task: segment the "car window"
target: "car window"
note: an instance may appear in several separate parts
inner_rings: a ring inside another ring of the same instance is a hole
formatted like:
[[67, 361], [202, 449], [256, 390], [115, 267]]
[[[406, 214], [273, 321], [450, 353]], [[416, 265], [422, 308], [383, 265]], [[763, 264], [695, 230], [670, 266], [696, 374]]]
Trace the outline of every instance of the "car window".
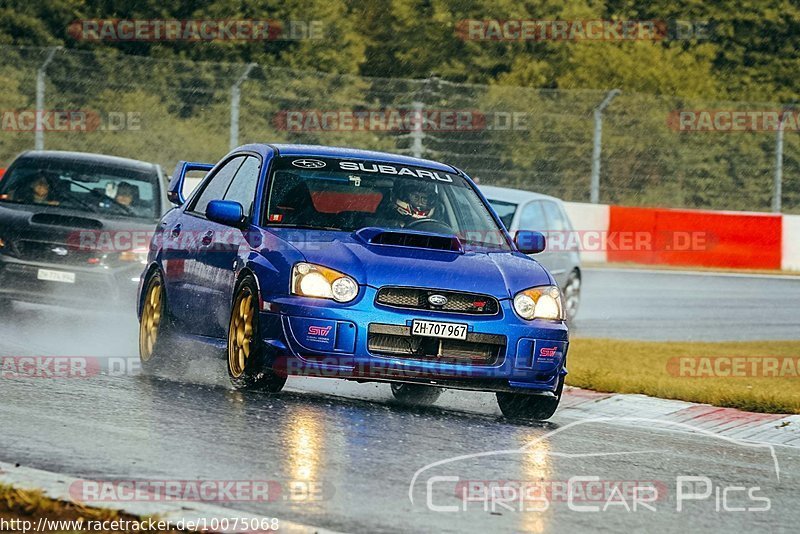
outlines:
[[318, 166], [302, 167], [309, 163], [304, 159], [282, 157], [275, 160], [266, 207], [267, 226], [311, 228], [351, 232], [365, 227], [402, 228], [424, 232], [458, 236], [466, 246], [496, 249], [508, 249], [508, 244], [505, 235], [469, 182], [459, 175], [414, 167], [405, 167], [394, 164], [328, 160], [313, 160]]
[[547, 225], [546, 230], [556, 232], [562, 232], [567, 230], [567, 226], [562, 213], [558, 205], [554, 202], [548, 201], [543, 203], [544, 209], [547, 219], [548, 224]]
[[230, 184], [227, 191], [224, 196], [224, 200], [228, 200], [237, 202], [242, 205], [244, 214], [250, 216], [259, 178], [260, 160], [253, 156], [248, 156], [237, 172]]
[[489, 199], [487, 199], [507, 229], [511, 226], [513, 219], [518, 207], [518, 204]]
[[215, 174], [205, 186], [203, 190], [194, 202], [189, 211], [199, 214], [205, 215], [208, 204], [213, 200], [222, 200], [230, 185], [232, 179], [247, 156], [239, 156], [230, 160], [221, 168]]
[[5, 178], [0, 184], [0, 202], [51, 206], [103, 215], [155, 219], [160, 211], [158, 180], [158, 173], [128, 167], [103, 164], [99, 162], [28, 157], [19, 159], [6, 174]]
[[542, 206], [542, 202], [536, 201], [526, 205], [522, 212], [519, 225], [519, 229], [524, 230], [528, 230], [543, 231], [547, 230], [547, 223]]

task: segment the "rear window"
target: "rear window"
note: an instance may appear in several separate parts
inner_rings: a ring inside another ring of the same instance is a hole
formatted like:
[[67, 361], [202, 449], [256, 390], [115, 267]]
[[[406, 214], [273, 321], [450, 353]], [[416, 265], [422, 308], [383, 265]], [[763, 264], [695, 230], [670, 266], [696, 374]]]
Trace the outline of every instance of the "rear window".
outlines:
[[10, 168], [0, 182], [0, 202], [61, 207], [99, 214], [125, 217], [156, 219], [161, 212], [157, 173], [119, 166], [114, 166], [83, 161], [30, 158], [18, 159]]

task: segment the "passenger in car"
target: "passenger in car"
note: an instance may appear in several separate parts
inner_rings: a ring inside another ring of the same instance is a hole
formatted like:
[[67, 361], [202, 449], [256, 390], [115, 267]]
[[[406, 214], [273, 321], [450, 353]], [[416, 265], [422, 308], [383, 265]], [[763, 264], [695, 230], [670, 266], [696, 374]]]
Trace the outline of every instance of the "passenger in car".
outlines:
[[115, 199], [116, 202], [126, 207], [134, 208], [134, 205], [138, 199], [138, 188], [124, 181], [118, 184]]
[[60, 203], [52, 196], [52, 187], [50, 181], [44, 173], [39, 172], [29, 184], [28, 188], [19, 193], [15, 200], [22, 202], [36, 204], [57, 205]]

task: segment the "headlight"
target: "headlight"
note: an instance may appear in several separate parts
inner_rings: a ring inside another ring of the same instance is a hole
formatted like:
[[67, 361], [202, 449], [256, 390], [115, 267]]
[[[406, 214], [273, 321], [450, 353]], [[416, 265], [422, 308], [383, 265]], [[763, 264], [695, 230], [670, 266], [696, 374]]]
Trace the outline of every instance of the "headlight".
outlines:
[[308, 263], [298, 263], [293, 267], [291, 289], [292, 294], [309, 297], [333, 299], [339, 302], [350, 302], [358, 295], [359, 288], [355, 280], [344, 274], [328, 268]]
[[143, 264], [147, 264], [148, 254], [148, 249], [144, 248], [136, 248], [138, 249], [129, 250], [121, 252], [119, 257], [120, 261], [127, 262], [138, 262]]
[[557, 286], [542, 286], [525, 290], [515, 295], [513, 303], [515, 311], [523, 318], [527, 320], [537, 319], [560, 320], [564, 320], [564, 311], [561, 296], [561, 292]]

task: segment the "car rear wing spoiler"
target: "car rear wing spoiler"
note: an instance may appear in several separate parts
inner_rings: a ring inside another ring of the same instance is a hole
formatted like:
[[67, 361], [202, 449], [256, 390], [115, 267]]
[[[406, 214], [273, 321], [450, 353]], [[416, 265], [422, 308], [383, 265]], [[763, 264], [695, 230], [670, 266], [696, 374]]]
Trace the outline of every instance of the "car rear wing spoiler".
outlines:
[[185, 201], [183, 190], [186, 174], [191, 171], [210, 171], [214, 166], [214, 164], [200, 163], [195, 162], [179, 161], [175, 168], [169, 185], [167, 194], [169, 201], [178, 206], [182, 206]]

